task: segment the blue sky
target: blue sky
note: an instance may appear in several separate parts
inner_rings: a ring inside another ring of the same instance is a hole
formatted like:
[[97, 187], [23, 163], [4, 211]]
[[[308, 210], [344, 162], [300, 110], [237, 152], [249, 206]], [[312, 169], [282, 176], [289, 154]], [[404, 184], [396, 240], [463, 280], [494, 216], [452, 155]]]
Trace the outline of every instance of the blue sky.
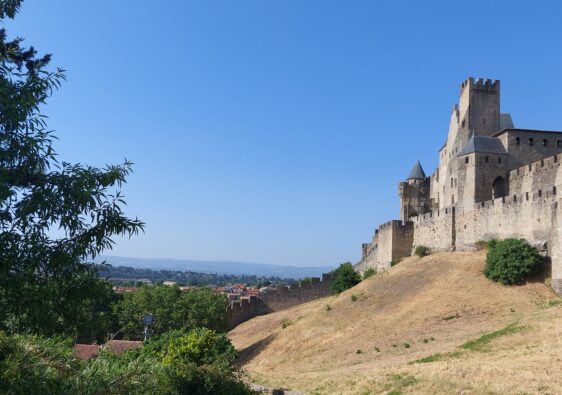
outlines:
[[44, 109], [60, 141], [57, 150], [63, 160], [99, 165], [121, 162], [125, 157], [135, 162], [135, 171], [125, 188], [129, 214], [137, 215], [147, 223], [146, 233], [131, 240], [120, 238], [112, 254], [132, 257], [231, 260], [298, 265], [329, 265], [360, 258], [360, 243], [369, 241], [377, 224], [399, 217], [397, 186], [419, 157], [428, 175], [437, 165], [437, 150], [445, 140], [451, 108], [457, 100], [459, 85], [468, 75], [502, 80], [502, 111], [512, 113], [516, 127], [561, 130], [562, 122], [562, 3], [556, 1], [526, 2], [504, 1], [306, 1], [300, 0], [256, 1], [26, 0], [17, 20], [5, 22], [9, 34], [22, 36], [40, 51], [54, 53], [53, 64], [67, 69], [68, 81]]

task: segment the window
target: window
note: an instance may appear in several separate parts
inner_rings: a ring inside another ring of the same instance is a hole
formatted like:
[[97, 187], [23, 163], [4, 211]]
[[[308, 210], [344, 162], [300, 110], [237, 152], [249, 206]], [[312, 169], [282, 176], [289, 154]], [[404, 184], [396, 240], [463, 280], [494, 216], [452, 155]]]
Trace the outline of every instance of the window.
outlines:
[[489, 161], [489, 157], [487, 156], [485, 156], [485, 163], [488, 163]]
[[556, 163], [558, 162], [558, 158], [556, 154], [553, 159], [555, 164]]
[[541, 167], [544, 167], [544, 160], [541, 160], [540, 165], [541, 163]]
[[516, 145], [520, 145], [520, 138], [518, 137], [515, 138]]
[[562, 147], [562, 140], [558, 140], [557, 142], [557, 146], [558, 148]]
[[469, 159], [468, 155], [465, 159], [465, 163], [468, 164], [469, 163]]
[[462, 127], [466, 126], [465, 125], [465, 120], [463, 119], [461, 126]]
[[502, 162], [502, 158], [500, 157], [498, 157], [498, 164], [501, 164]]
[[517, 196], [515, 195], [513, 195], [513, 202], [517, 202]]
[[543, 139], [542, 142], [544, 147], [545, 145], [545, 148], [548, 144], [548, 140], [547, 139]]
[[556, 195], [557, 191], [556, 186], [553, 186], [552, 193], [554, 195]]
[[531, 171], [532, 170], [532, 166], [530, 163], [528, 166], [528, 170]]
[[527, 202], [529, 199], [529, 193], [527, 192], [525, 194]]
[[452, 188], [454, 184], [454, 180], [452, 177], [451, 179], [451, 188]]
[[533, 146], [534, 142], [534, 140], [535, 139], [531, 138], [529, 140], [529, 145], [532, 146]]
[[542, 190], [538, 190], [538, 196], [539, 198], [542, 197]]

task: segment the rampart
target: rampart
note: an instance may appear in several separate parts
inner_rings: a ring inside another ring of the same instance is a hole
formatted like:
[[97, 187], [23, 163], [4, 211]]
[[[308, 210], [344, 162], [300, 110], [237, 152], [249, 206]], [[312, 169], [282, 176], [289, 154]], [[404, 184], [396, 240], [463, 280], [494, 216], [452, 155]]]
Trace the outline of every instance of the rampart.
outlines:
[[508, 196], [477, 203], [470, 207], [449, 207], [411, 218], [407, 222], [391, 221], [380, 226], [375, 233], [372, 243], [363, 245], [363, 260], [355, 267], [359, 271], [365, 271], [369, 266], [381, 271], [390, 266], [390, 262], [404, 256], [410, 255], [416, 246], [423, 245], [434, 251], [461, 251], [474, 249], [477, 241], [482, 240], [513, 238], [524, 239], [539, 249], [542, 254], [549, 257], [552, 263], [552, 287], [558, 294], [562, 294], [562, 220], [562, 204], [558, 192], [562, 186], [562, 170], [560, 166], [561, 155], [556, 155], [520, 167], [510, 171], [508, 175]]
[[310, 281], [303, 282], [290, 286], [282, 286], [275, 288], [268, 288], [262, 291], [259, 297], [254, 296], [242, 297], [239, 300], [231, 302], [228, 309], [230, 326], [232, 328], [249, 319], [259, 315], [262, 315], [281, 310], [303, 303], [324, 297], [330, 295], [330, 285], [333, 278], [333, 273], [323, 274], [322, 279], [318, 278], [311, 278]]
[[371, 243], [364, 245], [363, 250], [364, 256], [362, 260], [356, 267], [357, 270], [362, 272], [369, 267], [373, 267], [378, 271], [385, 270], [400, 259], [410, 255], [414, 236], [413, 222], [409, 221], [404, 222], [397, 220], [393, 220], [379, 226], [375, 233]]

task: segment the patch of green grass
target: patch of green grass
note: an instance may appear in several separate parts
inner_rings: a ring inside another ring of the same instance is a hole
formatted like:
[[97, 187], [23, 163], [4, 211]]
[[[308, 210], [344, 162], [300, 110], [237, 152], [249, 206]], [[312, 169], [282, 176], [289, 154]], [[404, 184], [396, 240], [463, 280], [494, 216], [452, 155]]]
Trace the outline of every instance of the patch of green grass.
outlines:
[[330, 305], [328, 305], [330, 304], [326, 305], [326, 311], [331, 311], [332, 309]]
[[282, 328], [284, 329], [293, 324], [293, 322], [291, 320], [287, 319], [283, 319], [281, 323]]
[[550, 299], [547, 303], [547, 307], [553, 307], [562, 304], [562, 299], [556, 298], [558, 299]]
[[416, 384], [418, 381], [415, 377], [410, 375], [399, 373], [397, 374], [392, 374], [389, 376], [395, 387], [399, 387], [397, 388], [400, 389]]
[[453, 358], [456, 358], [462, 355], [462, 352], [458, 351], [453, 351], [455, 352], [443, 353], [438, 353], [410, 362], [410, 364], [417, 363], [428, 363], [440, 361]]
[[483, 335], [476, 339], [465, 343], [461, 347], [464, 349], [481, 352], [485, 352], [489, 351], [489, 344], [495, 339], [504, 336], [520, 332], [526, 328], [518, 325], [515, 322], [499, 330]]
[[461, 317], [458, 313], [453, 314], [455, 315], [450, 315], [442, 318], [442, 320], [449, 321], [447, 320], [457, 319]]
[[351, 297], [351, 301], [354, 302], [358, 299], [356, 295], [354, 294], [352, 294]]
[[410, 348], [410, 344], [408, 343], [404, 343], [404, 348]]

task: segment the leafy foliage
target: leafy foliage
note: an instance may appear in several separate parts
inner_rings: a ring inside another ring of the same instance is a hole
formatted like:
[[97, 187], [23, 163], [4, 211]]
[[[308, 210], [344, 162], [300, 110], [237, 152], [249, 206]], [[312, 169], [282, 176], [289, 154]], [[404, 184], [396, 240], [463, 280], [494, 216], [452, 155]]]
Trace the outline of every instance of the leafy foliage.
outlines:
[[373, 276], [377, 273], [374, 268], [368, 268], [363, 274], [363, 280], [365, 280]]
[[360, 276], [354, 269], [350, 262], [345, 262], [340, 265], [334, 272], [335, 272], [334, 280], [330, 284], [332, 294], [337, 294], [342, 292], [358, 284], [361, 280]]
[[414, 253], [415, 255], [419, 257], [423, 257], [429, 254], [430, 253], [430, 249], [428, 247], [421, 245], [417, 246], [416, 247]]
[[491, 245], [487, 254], [486, 263], [484, 270], [485, 276], [494, 281], [504, 284], [521, 284], [531, 274], [537, 269], [542, 260], [536, 249], [531, 246], [522, 240], [514, 239], [507, 239], [497, 241]]
[[[46, 334], [59, 334], [77, 335], [77, 321], [87, 315], [95, 314], [91, 297], [96, 290], [105, 293], [103, 287], [91, 286], [84, 297], [80, 287], [85, 283], [92, 284], [95, 267], [83, 261], [113, 247], [112, 235], [135, 235], [145, 226], [140, 220], [126, 218], [122, 209], [124, 202], [120, 189], [131, 170], [131, 161], [120, 165], [109, 165], [102, 169], [58, 161], [53, 145], [55, 137], [46, 125], [46, 117], [40, 112], [40, 108], [65, 79], [64, 69], [48, 70], [51, 55], [38, 56], [34, 47], [24, 48], [20, 38], [9, 40], [5, 30], [0, 29], [0, 327], [13, 332], [25, 329]], [[20, 7], [21, 1], [5, 0], [0, 3], [0, 17], [13, 17]]]
[[122, 332], [126, 338], [137, 339], [142, 338], [143, 330], [142, 317], [147, 314], [152, 314], [156, 317], [152, 330], [156, 336], [175, 329], [187, 330], [199, 327], [204, 327], [222, 332], [226, 331], [228, 327], [228, 318], [227, 314], [228, 300], [224, 294], [214, 292], [208, 289], [200, 289], [188, 291], [182, 291], [176, 286], [157, 286], [153, 287], [143, 286], [138, 291], [123, 295], [123, 299], [116, 307], [116, 311]]

